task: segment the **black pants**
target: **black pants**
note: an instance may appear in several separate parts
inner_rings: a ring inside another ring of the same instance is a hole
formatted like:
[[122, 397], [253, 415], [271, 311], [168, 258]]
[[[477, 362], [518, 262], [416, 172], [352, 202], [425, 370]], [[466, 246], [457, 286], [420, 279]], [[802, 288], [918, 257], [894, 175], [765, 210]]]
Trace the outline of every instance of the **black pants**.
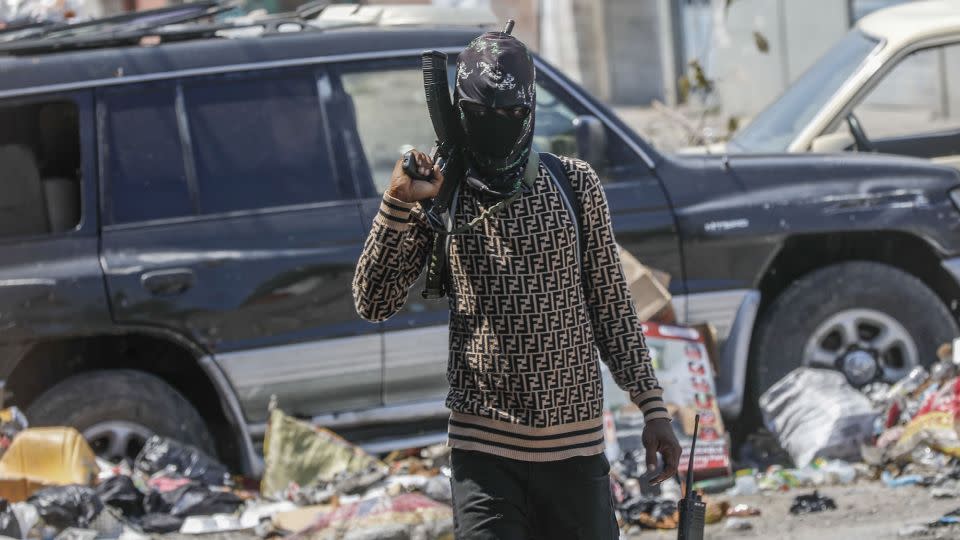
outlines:
[[609, 480], [609, 463], [603, 454], [551, 462], [524, 462], [477, 452], [453, 449], [451, 457], [455, 534], [456, 540], [618, 540], [619, 532], [615, 519]]

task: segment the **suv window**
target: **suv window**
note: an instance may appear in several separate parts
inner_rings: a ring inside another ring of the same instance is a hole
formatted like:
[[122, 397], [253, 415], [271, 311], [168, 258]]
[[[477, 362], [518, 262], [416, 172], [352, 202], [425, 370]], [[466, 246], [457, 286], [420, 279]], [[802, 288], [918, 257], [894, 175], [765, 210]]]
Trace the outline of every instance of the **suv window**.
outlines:
[[[435, 137], [426, 108], [422, 78], [418, 58], [402, 61], [358, 62], [341, 68], [340, 79], [343, 92], [348, 96], [347, 116], [352, 112], [354, 118], [345, 118], [345, 123], [354, 123], [370, 173], [370, 180], [360, 178], [361, 183], [369, 181], [381, 194], [389, 184], [395, 161], [412, 146], [427, 152], [433, 145]], [[538, 80], [534, 143], [541, 150], [579, 158], [581, 154], [577, 147], [575, 120], [583, 111], [548, 80]], [[613, 180], [636, 175], [639, 158], [609, 128], [604, 128], [607, 142], [604, 156], [592, 164], [604, 181]], [[448, 72], [452, 80], [455, 69], [451, 68]]]
[[80, 137], [77, 105], [71, 101], [60, 99], [12, 105], [0, 105], [0, 188], [3, 194], [0, 198], [0, 237], [26, 236], [68, 231], [79, 224], [81, 214], [80, 177]]
[[185, 82], [183, 91], [199, 187], [199, 205], [201, 213], [211, 213], [299, 204], [335, 199], [340, 195], [334, 182], [319, 101], [316, 78], [309, 71], [262, 76], [234, 75]]
[[960, 129], [960, 45], [955, 44], [921, 50], [908, 55], [889, 71], [855, 108], [854, 112], [870, 138], [882, 138], [934, 133]]
[[112, 222], [121, 223], [193, 215], [194, 206], [189, 192], [175, 108], [175, 85], [125, 87], [103, 90], [100, 101], [100, 112], [105, 174], [110, 186], [109, 196]]

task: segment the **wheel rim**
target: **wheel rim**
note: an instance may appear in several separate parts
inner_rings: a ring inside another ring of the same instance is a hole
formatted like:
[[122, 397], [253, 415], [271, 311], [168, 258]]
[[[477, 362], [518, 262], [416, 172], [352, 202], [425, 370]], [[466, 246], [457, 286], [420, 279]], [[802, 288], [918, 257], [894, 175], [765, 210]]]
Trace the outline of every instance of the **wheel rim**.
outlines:
[[98, 457], [114, 462], [118, 462], [124, 459], [134, 460], [144, 445], [147, 439], [153, 434], [151, 430], [142, 425], [125, 421], [113, 420], [95, 424], [84, 430], [83, 434]]
[[914, 340], [903, 326], [894, 318], [882, 312], [869, 309], [852, 309], [839, 312], [829, 317], [818, 326], [807, 341], [804, 351], [804, 365], [838, 370], [844, 373], [852, 385], [859, 386], [878, 380], [892, 383], [906, 376], [913, 367], [919, 364], [919, 354]]

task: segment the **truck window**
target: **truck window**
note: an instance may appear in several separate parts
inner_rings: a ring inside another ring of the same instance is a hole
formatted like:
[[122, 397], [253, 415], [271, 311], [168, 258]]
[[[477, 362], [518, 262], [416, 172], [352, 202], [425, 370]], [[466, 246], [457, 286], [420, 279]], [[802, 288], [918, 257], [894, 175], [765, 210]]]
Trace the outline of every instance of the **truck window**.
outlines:
[[340, 196], [333, 175], [319, 103], [316, 79], [308, 72], [279, 74], [231, 75], [184, 82], [183, 91], [197, 176], [200, 212], [205, 214], [301, 204], [336, 199]]
[[[348, 102], [343, 113], [348, 131], [353, 123], [369, 170], [369, 179], [361, 178], [361, 183], [370, 182], [378, 194], [387, 188], [394, 165], [403, 152], [414, 147], [427, 153], [434, 144], [435, 137], [426, 108], [421, 71], [418, 58], [399, 61], [358, 62], [340, 67], [340, 83]], [[572, 157], [581, 157], [577, 147], [575, 121], [578, 115], [584, 114], [579, 105], [557, 90], [547, 81], [538, 81], [534, 142], [539, 150]], [[635, 177], [638, 166], [643, 167], [638, 157], [608, 128], [606, 150], [602, 159], [592, 164], [603, 181]], [[448, 71], [452, 88], [455, 67], [451, 66]]]
[[175, 85], [168, 84], [159, 86], [131, 86], [105, 90], [100, 96], [101, 140], [101, 155], [108, 186], [109, 212], [113, 223], [126, 223], [193, 215], [194, 206], [189, 192], [180, 137], [175, 110]]
[[3, 194], [0, 198], [0, 238], [47, 234], [69, 231], [79, 224], [81, 214], [80, 177], [80, 139], [77, 107], [72, 101], [59, 100], [16, 105], [0, 105], [0, 184]]
[[960, 45], [954, 44], [920, 50], [905, 57], [883, 76], [877, 84], [853, 110], [870, 138], [884, 138], [936, 133], [960, 129]]

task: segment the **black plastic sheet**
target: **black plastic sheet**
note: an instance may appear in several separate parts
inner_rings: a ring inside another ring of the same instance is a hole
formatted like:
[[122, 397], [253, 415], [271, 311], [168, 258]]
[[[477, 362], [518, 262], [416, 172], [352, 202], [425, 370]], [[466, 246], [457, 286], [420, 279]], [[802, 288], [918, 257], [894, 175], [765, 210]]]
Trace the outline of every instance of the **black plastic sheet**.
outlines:
[[821, 496], [816, 490], [812, 494], [798, 495], [794, 500], [790, 508], [790, 514], [796, 514], [813, 513], [828, 510], [835, 510], [837, 507], [835, 502], [831, 497]]
[[95, 490], [89, 487], [80, 485], [68, 485], [44, 488], [31, 496], [27, 502], [33, 505], [37, 510], [39, 516], [46, 524], [59, 529], [70, 527], [87, 528], [103, 509], [103, 504]]
[[229, 478], [229, 474], [226, 467], [195, 447], [166, 438], [153, 435], [145, 444], [135, 461], [135, 468], [149, 475], [171, 469], [181, 476], [195, 480], [205, 485], [221, 486], [226, 484]]
[[144, 515], [144, 495], [134, 484], [130, 477], [123, 475], [118, 475], [108, 479], [99, 485], [96, 490], [102, 502], [117, 509], [121, 510], [126, 517], [138, 517]]

